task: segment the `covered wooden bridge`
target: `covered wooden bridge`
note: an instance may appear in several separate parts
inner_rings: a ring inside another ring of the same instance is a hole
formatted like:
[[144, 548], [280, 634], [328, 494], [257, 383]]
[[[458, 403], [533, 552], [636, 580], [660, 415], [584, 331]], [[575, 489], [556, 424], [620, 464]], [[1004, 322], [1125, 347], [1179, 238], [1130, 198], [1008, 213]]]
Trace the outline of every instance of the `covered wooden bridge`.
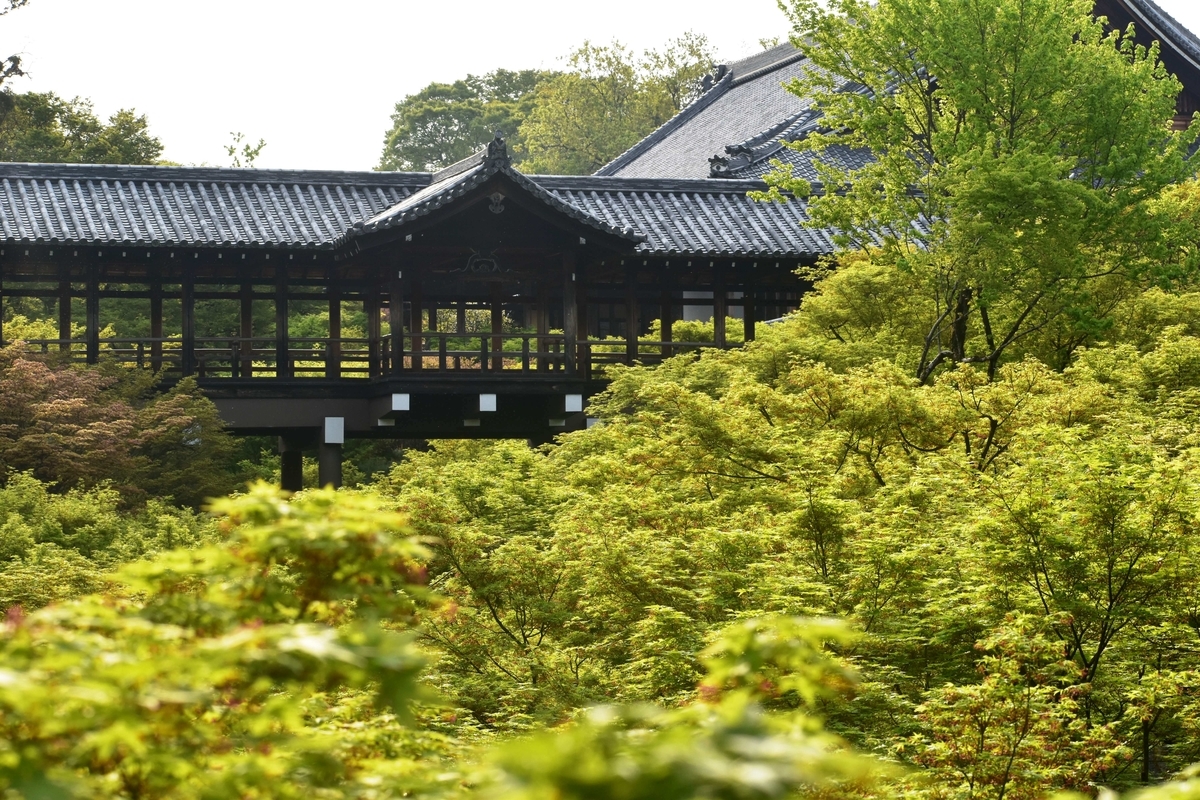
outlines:
[[[608, 364], [653, 363], [686, 349], [728, 346], [733, 339], [754, 339], [757, 324], [793, 309], [805, 287], [794, 271], [831, 248], [822, 234], [802, 228], [803, 204], [756, 204], [745, 193], [763, 184], [747, 181], [524, 176], [513, 169], [500, 136], [485, 151], [438, 174], [293, 172], [124, 166], [0, 165], [0, 297], [10, 310], [30, 301], [57, 311], [57, 336], [30, 339], [25, 346], [93, 364], [103, 358], [159, 372], [166, 382], [193, 375], [235, 433], [279, 435], [288, 487], [297, 486], [303, 450], [320, 449], [322, 482], [340, 482], [340, 447], [347, 437], [516, 437], [540, 440], [585, 426], [587, 398], [603, 388]], [[677, 334], [680, 319], [715, 319], [713, 340], [693, 343]], [[327, 310], [328, 324], [320, 331], [296, 330], [300, 313]], [[726, 329], [726, 318], [735, 318], [741, 337]]]

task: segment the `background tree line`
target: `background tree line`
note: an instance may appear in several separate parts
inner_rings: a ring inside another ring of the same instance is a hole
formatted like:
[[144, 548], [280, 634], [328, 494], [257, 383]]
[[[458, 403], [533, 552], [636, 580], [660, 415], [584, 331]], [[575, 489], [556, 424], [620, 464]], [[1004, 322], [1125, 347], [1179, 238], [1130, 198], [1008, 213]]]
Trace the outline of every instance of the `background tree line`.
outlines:
[[701, 79], [713, 69], [714, 55], [705, 36], [688, 33], [658, 49], [636, 54], [618, 42], [600, 46], [587, 42], [565, 57], [563, 71], [512, 71], [501, 69], [483, 76], [470, 75], [451, 84], [435, 83], [397, 103], [378, 169], [387, 170], [435, 171], [474, 153], [500, 130], [506, 134], [517, 165], [525, 172], [547, 174], [590, 174], [674, 116], [699, 95]]

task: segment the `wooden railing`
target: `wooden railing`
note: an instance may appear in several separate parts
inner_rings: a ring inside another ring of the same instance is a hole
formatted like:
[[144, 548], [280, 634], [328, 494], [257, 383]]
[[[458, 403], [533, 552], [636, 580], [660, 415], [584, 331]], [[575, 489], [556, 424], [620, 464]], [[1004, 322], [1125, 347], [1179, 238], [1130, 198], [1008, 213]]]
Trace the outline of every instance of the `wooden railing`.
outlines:
[[[108, 338], [100, 340], [102, 356], [108, 360], [140, 367], [150, 367], [156, 369], [179, 369], [182, 362], [182, 340], [177, 337], [158, 338]], [[23, 342], [30, 350], [44, 354], [58, 354], [74, 363], [87, 363], [87, 342], [81, 339], [30, 339]]]
[[[445, 374], [516, 373], [528, 375], [574, 373], [584, 378], [603, 374], [608, 365], [636, 363], [653, 366], [672, 356], [717, 347], [713, 342], [639, 341], [633, 355], [626, 340], [589, 340], [577, 343], [575, 352], [569, 354], [564, 334], [511, 333], [471, 335], [447, 332], [426, 332], [395, 337], [386, 335], [376, 342], [362, 338], [290, 338], [282, 355], [275, 337], [196, 337], [190, 360], [190, 369], [186, 369], [182, 337], [146, 338], [108, 338], [100, 340], [100, 357], [111, 362], [161, 371], [194, 373], [199, 378], [292, 378], [364, 379], [420, 371]], [[87, 358], [86, 342], [81, 339], [38, 339], [23, 342], [30, 350], [84, 364]]]
[[227, 377], [231, 378], [282, 377], [369, 378], [377, 371], [372, 369], [372, 351], [370, 339], [341, 338], [293, 337], [289, 341], [282, 360], [275, 337], [197, 337], [194, 354], [196, 375], [203, 378]]
[[396, 340], [400, 342], [400, 371], [432, 370], [443, 372], [521, 370], [525, 372], [561, 372], [567, 368], [566, 337], [560, 334], [514, 333], [472, 335], [442, 332], [424, 332], [420, 334], [405, 334], [400, 337], [384, 336], [382, 346], [384, 372], [393, 370]]

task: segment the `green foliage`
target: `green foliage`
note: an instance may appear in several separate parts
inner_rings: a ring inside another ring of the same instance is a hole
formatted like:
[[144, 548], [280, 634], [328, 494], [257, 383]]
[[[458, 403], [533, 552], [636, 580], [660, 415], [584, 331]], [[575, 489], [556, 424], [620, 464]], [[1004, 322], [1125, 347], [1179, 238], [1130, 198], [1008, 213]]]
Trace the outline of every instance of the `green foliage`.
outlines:
[[103, 589], [109, 572], [123, 564], [168, 549], [195, 547], [213, 538], [213, 524], [192, 512], [176, 509], [154, 499], [136, 511], [120, 511], [120, 494], [108, 487], [57, 494], [28, 474], [12, 474], [0, 491], [0, 611], [18, 606], [26, 612]]
[[[871, 359], [845, 333], [871, 325], [881, 338], [904, 314], [872, 299], [846, 310], [841, 340], [828, 332], [839, 291], [865, 276], [827, 276], [808, 307], [738, 351], [688, 352], [654, 369], [622, 367], [588, 411], [603, 423], [538, 450], [517, 442], [447, 441], [411, 453], [378, 484], [380, 496], [316, 491], [287, 502], [265, 488], [217, 505], [226, 539], [212, 544], [171, 514], [115, 515], [116, 493], [56, 495], [22, 475], [0, 494], [2, 546], [21, 558], [0, 574], [0, 588], [42, 604], [33, 570], [59, 570], [66, 594], [106, 593], [14, 619], [4, 655], [13, 694], [0, 681], [0, 726], [15, 743], [8, 780], [28, 793], [39, 775], [92, 796], [587, 797], [1039, 798], [1060, 789], [1131, 788], [1167, 778], [1192, 760], [1200, 725], [1197, 672], [1196, 421], [1200, 344], [1186, 325], [1195, 299], [1153, 291], [1122, 305], [1117, 316], [1179, 321], [1153, 340], [1088, 348], [1062, 373], [1032, 358], [987, 371], [965, 364], [923, 385], [901, 364]], [[445, 707], [413, 706], [419, 659]], [[186, 546], [110, 574], [104, 566], [158, 551], [171, 536]], [[403, 539], [394, 507], [412, 520]], [[412, 627], [412, 641], [387, 632]]]
[[567, 57], [565, 71], [498, 70], [483, 76], [471, 75], [449, 84], [435, 82], [396, 105], [378, 168], [387, 170], [435, 171], [465, 158], [492, 139], [495, 131], [505, 132], [515, 164], [528, 173], [587, 174], [595, 171], [675, 115], [698, 96], [702, 77], [712, 70], [713, 54], [705, 37], [688, 33], [658, 50], [648, 50], [639, 57], [617, 42], [602, 47], [586, 42]]
[[123, 109], [113, 114], [106, 123], [97, 118], [90, 101], [79, 98], [65, 100], [52, 93], [26, 93], [7, 95], [7, 110], [0, 119], [0, 158], [6, 161], [61, 163], [152, 164], [158, 162], [163, 150], [163, 144], [150, 134], [146, 117], [128, 109]]
[[[1160, 235], [1190, 220], [1159, 203], [1165, 189], [1188, 175], [1183, 159], [1189, 139], [1168, 129], [1180, 88], [1158, 60], [1158, 50], [1134, 47], [1129, 31], [1106, 33], [1089, 0], [1005, 0], [996, 3], [840, 0], [827, 5], [812, 0], [788, 2], [800, 47], [816, 67], [789, 87], [824, 112], [827, 132], [808, 137], [793, 146], [820, 154], [832, 147], [866, 148], [876, 155], [872, 163], [849, 171], [828, 158], [817, 168], [824, 186], [853, 186], [848, 192], [815, 192], [810, 206], [814, 224], [845, 232], [840, 242], [849, 249], [870, 249], [872, 260], [897, 275], [915, 299], [904, 308], [919, 323], [904, 341], [919, 379], [927, 382], [944, 364], [985, 364], [990, 377], [1034, 336], [1058, 351], [1050, 363], [1063, 367], [1075, 348], [1100, 338], [1114, 305], [1150, 283], [1177, 279], [1190, 234]], [[770, 178], [770, 198], [809, 193], [812, 187], [782, 170]]]
[[1126, 754], [1117, 746], [1114, 726], [1089, 726], [1080, 711], [1079, 698], [1087, 689], [1073, 685], [1078, 667], [1062, 658], [1062, 643], [1046, 636], [1035, 619], [1018, 617], [1008, 620], [1000, 632], [979, 644], [987, 654], [981, 662], [982, 683], [966, 686], [948, 685], [928, 692], [917, 712], [930, 731], [902, 745], [930, 772], [924, 776], [931, 785], [921, 795], [939, 798], [1004, 798], [1036, 800], [1054, 789], [1084, 788]]
[[761, 620], [729, 629], [710, 651], [708, 686], [723, 695], [713, 701], [667, 712], [650, 706], [596, 707], [568, 728], [519, 742], [500, 751], [496, 760], [503, 774], [493, 797], [521, 798], [686, 800], [699, 797], [743, 800], [802, 796], [838, 796], [837, 792], [867, 787], [886, 772], [879, 764], [848, 752], [840, 741], [824, 732], [818, 720], [803, 712], [771, 717], [762, 709], [761, 672], [787, 677], [772, 689], [794, 692], [810, 701], [841, 689], [845, 675], [822, 649], [825, 642], [849, 640], [845, 630], [834, 624], [782, 618]]
[[[844, 617], [865, 634], [838, 651], [863, 676], [849, 702], [816, 701], [832, 730], [860, 747], [907, 762], [916, 772], [887, 786], [891, 796], [958, 796], [962, 782], [1022, 797], [1097, 782], [1121, 786], [1161, 778], [1187, 764], [1200, 717], [1189, 696], [1196, 653], [1195, 446], [1200, 346], [1185, 326], [1193, 299], [1154, 290], [1120, 305], [1117, 317], [1180, 320], [1151, 342], [1093, 347], [1061, 373], [1032, 358], [1002, 366], [994, 376], [967, 364], [922, 385], [901, 354], [894, 363], [875, 359], [862, 340], [889, 341], [910, 318], [876, 266], [863, 263], [825, 277], [803, 309], [739, 351], [686, 353], [654, 369], [613, 369], [611, 387], [588, 408], [602, 424], [537, 452], [517, 443], [449, 442], [412, 454], [381, 484], [433, 544], [430, 579], [448, 602], [424, 615], [422, 631], [435, 659], [431, 679], [454, 703], [497, 731], [556, 724], [585, 704], [649, 700], [671, 709], [695, 703], [694, 683], [703, 673], [697, 654], [727, 624], [766, 613]], [[815, 701], [780, 690], [758, 702], [782, 714]], [[595, 723], [604, 732], [656, 726], [616, 715]], [[786, 676], [754, 672], [755, 686], [786, 686]], [[973, 738], [972, 718], [990, 720], [985, 739]], [[876, 286], [875, 296], [853, 294], [855, 285]], [[1035, 664], [1050, 677], [1029, 682]]]
[[360, 692], [381, 711], [404, 716], [418, 693], [416, 678], [422, 662], [406, 635], [386, 629], [407, 624], [420, 591], [406, 582], [419, 574], [420, 546], [404, 536], [403, 521], [368, 498], [320, 491], [287, 503], [276, 492], [259, 487], [243, 498], [221, 502], [218, 511], [226, 515], [226, 541], [198, 549], [175, 551], [128, 569], [124, 578], [133, 593], [87, 598], [22, 617], [10, 615], [0, 674], [0, 782], [21, 796], [152, 797], [305, 797], [363, 777], [364, 760], [340, 758], [332, 721], [355, 713], [338, 707], [338, 693]]
[[[161, 396], [129, 374], [63, 368], [12, 349], [0, 354], [0, 460], [13, 471], [0, 495], [0, 601], [12, 606], [0, 645], [0, 779], [15, 796], [267, 798], [951, 798], [1031, 800], [1065, 790], [1153, 799], [1197, 797], [1194, 762], [1200, 737], [1200, 552], [1196, 539], [1200, 477], [1200, 300], [1194, 293], [1198, 184], [1163, 187], [1178, 171], [1181, 140], [1164, 131], [1177, 85], [1120, 35], [1106, 36], [1076, 0], [1004, 0], [990, 4], [836, 0], [828, 13], [805, 1], [792, 6], [818, 46], [810, 88], [830, 90], [850, 76], [875, 91], [821, 96], [831, 130], [804, 145], [860, 144], [883, 155], [861, 173], [843, 194], [818, 197], [814, 214], [872, 245], [806, 275], [816, 283], [801, 309], [735, 352], [696, 348], [653, 369], [614, 367], [587, 412], [601, 424], [535, 450], [519, 442], [445, 441], [408, 453], [369, 493], [318, 491], [287, 499], [261, 486], [215, 505], [220, 529], [154, 501], [125, 512], [137, 490], [174, 495], [222, 473], [221, 437], [187, 385]], [[524, 168], [591, 169], [602, 156], [570, 127], [617, 139], [687, 97], [682, 55], [639, 63], [623, 49], [587, 47], [569, 71], [502, 100], [528, 109]], [[410, 100], [400, 146], [419, 149], [436, 108], [452, 106], [463, 131], [485, 117], [492, 75]], [[314, 305], [288, 320], [294, 335], [323, 335], [329, 319]], [[676, 323], [675, 340], [710, 341], [712, 323]], [[10, 324], [36, 333], [36, 307], [20, 303]], [[210, 306], [203, 325], [229, 325], [229, 307]], [[451, 155], [425, 150], [426, 167]], [[779, 177], [779, 192], [806, 188]]]
[[515, 152], [515, 163], [520, 164], [521, 127], [533, 107], [535, 94], [540, 85], [554, 77], [554, 73], [535, 70], [512, 71], [500, 69], [483, 76], [472, 75], [449, 84], [435, 82], [398, 103], [392, 116], [392, 127], [386, 135], [383, 154], [378, 168], [382, 170], [435, 171], [467, 157], [492, 139], [496, 131], [502, 131]]
[[229, 165], [234, 168], [253, 168], [256, 160], [266, 146], [265, 139], [260, 139], [255, 145], [244, 141], [244, 134], [240, 132], [230, 132], [232, 143], [225, 147], [226, 153], [231, 160]]

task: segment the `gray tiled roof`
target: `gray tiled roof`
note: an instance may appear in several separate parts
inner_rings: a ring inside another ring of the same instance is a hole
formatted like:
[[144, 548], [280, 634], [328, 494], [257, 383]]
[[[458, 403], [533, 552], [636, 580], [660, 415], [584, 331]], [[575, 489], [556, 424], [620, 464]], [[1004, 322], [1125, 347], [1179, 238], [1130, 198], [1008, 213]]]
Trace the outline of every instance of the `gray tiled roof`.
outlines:
[[812, 65], [790, 44], [785, 44], [731, 65], [721, 79], [694, 103], [630, 150], [598, 171], [597, 175], [628, 177], [697, 178], [709, 176], [709, 158], [724, 153], [727, 146], [748, 141], [778, 127], [781, 121], [793, 120], [808, 108], [809, 102], [786, 91], [782, 85], [805, 73]]
[[[393, 209], [413, 206], [405, 202], [431, 186], [434, 175], [413, 173], [239, 170], [97, 165], [37, 165], [0, 163], [0, 241], [11, 243], [335, 250], [354, 228]], [[678, 180], [517, 175], [517, 179], [537, 187], [545, 199], [580, 220], [591, 219], [604, 230], [627, 230], [644, 239], [636, 251], [648, 255], [721, 255], [809, 258], [832, 251], [831, 239], [822, 232], [803, 229], [805, 203], [761, 204], [747, 199], [747, 191], [764, 186], [760, 182], [710, 179]]]
[[636, 251], [648, 255], [696, 255], [809, 258], [830, 253], [835, 249], [829, 232], [807, 228], [806, 203], [794, 200], [787, 203], [763, 203], [750, 200], [746, 192], [765, 187], [761, 182], [706, 179], [682, 180], [539, 177], [535, 179], [568, 202], [614, 225], [627, 225], [646, 234], [647, 240]]
[[324, 248], [354, 223], [393, 206], [429, 182], [429, 175], [412, 174], [344, 173], [84, 165], [0, 164], [0, 239], [11, 242], [48, 243], [165, 245], [178, 246]]

